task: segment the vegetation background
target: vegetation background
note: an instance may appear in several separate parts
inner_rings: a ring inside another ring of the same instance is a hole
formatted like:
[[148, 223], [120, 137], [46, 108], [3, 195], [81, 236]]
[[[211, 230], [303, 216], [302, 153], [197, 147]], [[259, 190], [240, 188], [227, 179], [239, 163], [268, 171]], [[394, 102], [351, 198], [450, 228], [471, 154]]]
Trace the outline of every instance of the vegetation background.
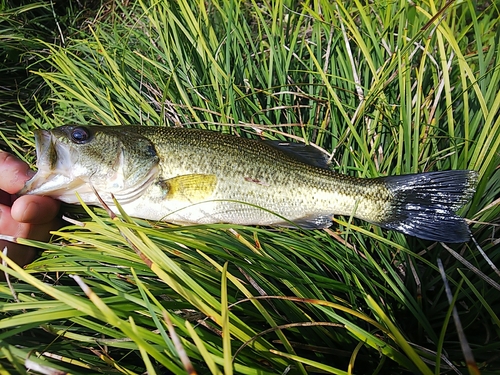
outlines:
[[310, 231], [220, 225], [180, 227], [128, 218], [112, 219], [101, 209], [65, 207], [74, 224], [55, 232], [50, 244], [19, 240], [44, 250], [40, 258], [26, 269], [1, 267], [12, 283], [0, 285], [0, 373], [250, 374], [383, 374], [500, 373], [500, 287], [499, 283], [500, 151], [500, 16], [498, 2], [452, 1], [277, 1], [196, 0], [35, 2], [2, 0], [0, 6], [0, 133], [3, 145], [34, 166], [33, 130], [71, 123], [112, 125], [123, 124], [197, 127], [251, 137], [312, 143], [329, 155], [335, 171], [363, 177], [452, 169], [475, 169], [481, 174], [476, 196], [460, 213], [469, 219], [475, 241], [452, 247], [408, 237], [340, 216], [331, 229]]

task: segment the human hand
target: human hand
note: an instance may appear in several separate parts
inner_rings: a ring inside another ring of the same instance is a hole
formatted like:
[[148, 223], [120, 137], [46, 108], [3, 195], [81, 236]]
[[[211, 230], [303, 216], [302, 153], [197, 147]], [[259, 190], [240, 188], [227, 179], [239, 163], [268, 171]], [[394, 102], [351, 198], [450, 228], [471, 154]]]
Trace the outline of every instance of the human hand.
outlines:
[[[28, 165], [7, 152], [0, 151], [0, 234], [43, 241], [47, 241], [50, 237], [49, 231], [59, 228], [61, 224], [58, 214], [60, 203], [52, 198], [42, 196], [28, 195], [17, 197], [16, 193], [21, 190], [25, 183], [34, 173], [30, 170]], [[25, 246], [0, 240], [0, 252], [7, 246], [7, 256], [22, 267], [35, 259], [36, 249]], [[1, 273], [0, 279], [4, 279]]]

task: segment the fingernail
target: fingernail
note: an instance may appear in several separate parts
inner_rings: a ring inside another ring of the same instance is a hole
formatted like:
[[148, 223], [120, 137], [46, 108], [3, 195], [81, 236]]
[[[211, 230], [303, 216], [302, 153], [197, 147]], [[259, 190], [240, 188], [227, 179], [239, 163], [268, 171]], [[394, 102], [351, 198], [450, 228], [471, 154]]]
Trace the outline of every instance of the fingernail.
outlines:
[[37, 172], [30, 169], [28, 169], [26, 173], [27, 176], [31, 179], [36, 173]]

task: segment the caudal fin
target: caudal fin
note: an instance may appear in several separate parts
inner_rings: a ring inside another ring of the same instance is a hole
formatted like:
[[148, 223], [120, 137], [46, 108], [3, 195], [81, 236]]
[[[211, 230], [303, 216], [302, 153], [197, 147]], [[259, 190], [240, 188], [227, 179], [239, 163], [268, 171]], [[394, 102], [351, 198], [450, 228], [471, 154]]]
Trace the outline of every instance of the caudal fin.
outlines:
[[394, 197], [393, 204], [394, 208], [392, 213], [382, 222], [377, 224], [385, 228], [402, 232], [406, 234], [428, 240], [452, 243], [460, 243], [470, 241], [470, 230], [465, 220], [454, 213], [472, 198], [477, 181], [477, 172], [466, 170], [455, 170], [450, 171], [432, 172], [417, 174], [385, 177], [381, 178]]

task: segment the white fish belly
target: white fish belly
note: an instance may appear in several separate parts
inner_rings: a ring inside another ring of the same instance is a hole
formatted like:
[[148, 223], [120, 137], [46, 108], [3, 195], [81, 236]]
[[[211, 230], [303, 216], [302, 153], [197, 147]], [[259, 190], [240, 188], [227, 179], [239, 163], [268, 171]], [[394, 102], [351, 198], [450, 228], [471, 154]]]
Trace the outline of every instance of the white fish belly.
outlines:
[[161, 204], [152, 204], [146, 200], [139, 199], [133, 202], [125, 204], [122, 206], [126, 213], [132, 216], [139, 217], [151, 220], [162, 221], [181, 224], [200, 224], [229, 223], [241, 225], [270, 225], [283, 223], [289, 220], [293, 221], [297, 215], [288, 216], [273, 212], [266, 209], [250, 204], [220, 200], [210, 200], [194, 203], [170, 201], [166, 201]]

